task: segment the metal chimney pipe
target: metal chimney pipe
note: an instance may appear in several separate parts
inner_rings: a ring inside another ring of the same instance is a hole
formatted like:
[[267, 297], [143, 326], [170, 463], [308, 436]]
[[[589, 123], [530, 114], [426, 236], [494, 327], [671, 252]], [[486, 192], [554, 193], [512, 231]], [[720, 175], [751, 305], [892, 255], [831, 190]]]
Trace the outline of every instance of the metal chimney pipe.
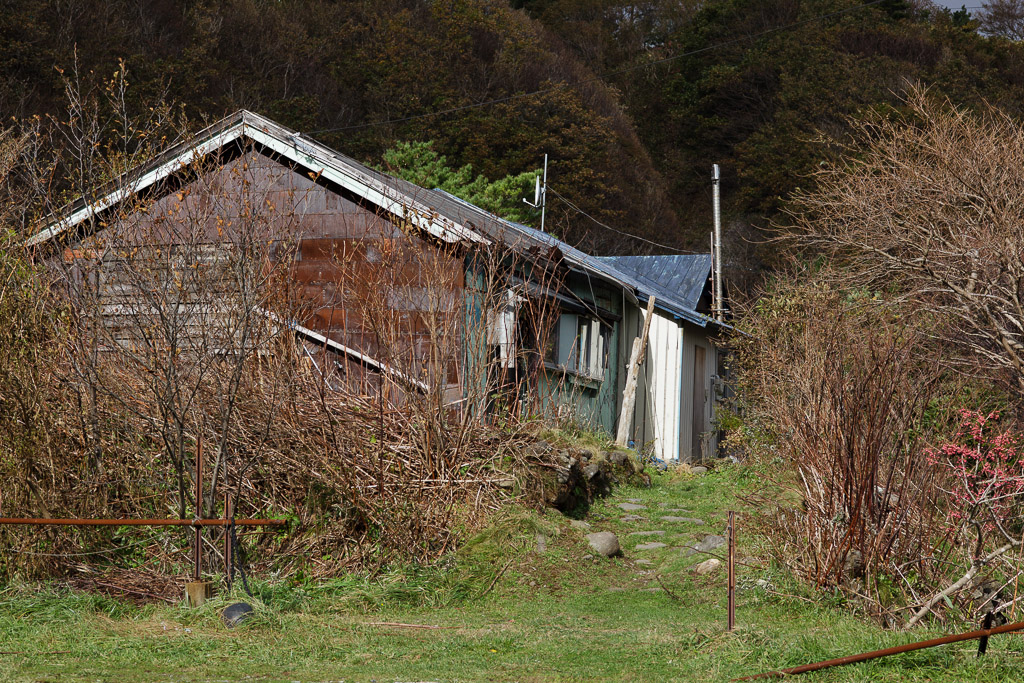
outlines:
[[713, 248], [714, 288], [715, 295], [714, 310], [716, 320], [720, 322], [724, 321], [724, 299], [722, 285], [721, 260], [721, 224], [720, 201], [720, 170], [718, 164], [713, 164], [713, 187], [714, 242]]

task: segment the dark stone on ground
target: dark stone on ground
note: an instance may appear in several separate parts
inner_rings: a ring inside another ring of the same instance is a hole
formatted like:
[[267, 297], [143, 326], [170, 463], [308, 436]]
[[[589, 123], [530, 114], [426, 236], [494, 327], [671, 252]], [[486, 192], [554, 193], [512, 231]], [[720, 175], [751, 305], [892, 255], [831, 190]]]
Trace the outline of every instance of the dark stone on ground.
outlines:
[[251, 617], [254, 611], [253, 607], [247, 603], [243, 602], [239, 602], [230, 605], [224, 609], [221, 615], [222, 620], [228, 628], [233, 628], [239, 625]]

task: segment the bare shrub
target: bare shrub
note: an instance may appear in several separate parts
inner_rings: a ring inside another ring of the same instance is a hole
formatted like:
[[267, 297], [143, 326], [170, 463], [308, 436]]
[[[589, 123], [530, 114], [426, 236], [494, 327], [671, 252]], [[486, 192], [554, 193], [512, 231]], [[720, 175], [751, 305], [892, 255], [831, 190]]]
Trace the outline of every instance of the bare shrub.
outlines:
[[941, 389], [942, 370], [930, 360], [922, 324], [866, 294], [853, 294], [833, 288], [823, 279], [793, 286], [786, 278], [781, 292], [764, 297], [746, 311], [742, 325], [752, 336], [735, 338], [741, 397], [761, 434], [759, 454], [774, 475], [769, 495], [759, 499], [775, 557], [822, 589], [842, 588], [863, 594], [872, 610], [879, 614], [888, 600], [879, 584], [880, 576], [905, 583], [911, 574], [925, 582], [934, 578], [940, 490], [923, 453], [932, 428], [929, 409]]
[[[132, 162], [155, 151], [149, 142], [171, 129], [187, 145], [187, 128], [162, 118], [140, 128], [117, 105], [119, 87], [111, 87], [106, 118], [71, 88], [70, 119], [35, 129], [22, 156], [26, 170], [50, 169], [54, 182], [32, 172], [8, 190], [34, 198], [33, 209], [20, 202], [10, 243], [10, 270], [26, 269], [17, 297], [0, 303], [26, 307], [26, 356], [10, 356], [12, 365], [34, 385], [24, 447], [0, 437], [0, 462], [16, 484], [3, 490], [2, 512], [10, 516], [121, 517], [223, 515], [223, 494], [233, 492], [239, 516], [287, 514], [299, 523], [288, 535], [254, 535], [264, 565], [316, 577], [403, 561], [427, 562], [452, 549], [460, 529], [473, 529], [485, 515], [511, 500], [541, 503], [551, 454], [527, 447], [537, 427], [531, 420], [551, 407], [552, 384], [538, 390], [560, 271], [557, 260], [549, 263], [497, 248], [468, 254], [462, 246], [428, 242], [381, 218], [360, 256], [334, 253], [333, 279], [315, 297], [292, 275], [302, 240], [302, 196], [288, 196], [287, 206], [275, 206], [245, 148], [236, 157], [195, 162], [180, 184], [157, 196], [133, 196]], [[187, 535], [182, 530], [143, 532], [125, 537], [115, 530], [47, 528], [0, 530], [15, 559], [0, 570], [42, 574], [73, 571], [84, 557], [115, 561], [147, 555], [153, 567], [172, 572], [188, 559]], [[91, 218], [83, 228], [24, 252], [16, 248], [46, 214], [63, 215], [64, 199], [82, 193], [89, 203], [111, 191], [131, 198]], [[192, 505], [193, 467], [200, 443], [211, 453], [201, 505]], [[320, 312], [342, 312], [342, 325], [310, 329]], [[207, 544], [205, 566], [216, 566], [219, 545]], [[503, 334], [496, 334], [498, 318], [511, 322]], [[470, 261], [471, 281], [459, 289]], [[18, 384], [3, 386], [5, 402]], [[46, 292], [37, 302], [23, 294]]]

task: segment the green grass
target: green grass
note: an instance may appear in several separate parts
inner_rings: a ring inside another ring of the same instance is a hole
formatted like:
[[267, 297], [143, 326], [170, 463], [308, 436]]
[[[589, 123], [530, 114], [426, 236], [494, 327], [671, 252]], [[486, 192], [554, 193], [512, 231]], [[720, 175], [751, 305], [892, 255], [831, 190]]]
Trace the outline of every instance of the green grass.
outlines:
[[[396, 572], [374, 580], [352, 576], [319, 586], [259, 583], [256, 618], [236, 630], [225, 629], [217, 615], [230, 600], [222, 596], [200, 609], [160, 606], [135, 607], [112, 599], [42, 587], [10, 586], [0, 592], [0, 653], [0, 671], [0, 681], [189, 681], [194, 680], [329, 681], [716, 681], [917, 640], [936, 632], [891, 633], [805, 594], [779, 598], [755, 583], [766, 579], [783, 592], [799, 592], [770, 569], [739, 568], [738, 631], [725, 633], [725, 573], [696, 578], [688, 569], [703, 557], [683, 557], [678, 546], [724, 529], [726, 509], [742, 509], [733, 495], [756, 479], [756, 472], [728, 467], [698, 478], [679, 473], [655, 475], [652, 489], [624, 488], [592, 507], [588, 518], [594, 529], [619, 532], [626, 558], [591, 559], [582, 533], [557, 513], [510, 512], [439, 567]], [[973, 643], [948, 646], [808, 675], [807, 681], [1014, 681], [1022, 679], [1024, 649], [1019, 636], [998, 636], [990, 642], [988, 655], [978, 661]], [[639, 498], [648, 509], [635, 512], [643, 521], [623, 522], [617, 504], [627, 498]], [[702, 518], [704, 527], [660, 522], [664, 513]], [[741, 535], [740, 556], [755, 553], [758, 539]], [[668, 548], [636, 552], [635, 545], [652, 541], [667, 542]], [[381, 622], [415, 623], [443, 627], [423, 629], [383, 626]], [[665, 529], [664, 537], [628, 536], [637, 529]], [[548, 537], [546, 553], [536, 553], [537, 533]], [[495, 574], [511, 560], [506, 572], [483, 597]], [[654, 563], [646, 567], [633, 563], [641, 555]], [[675, 597], [658, 588], [657, 573]], [[685, 508], [692, 513], [665, 513], [667, 507]]]

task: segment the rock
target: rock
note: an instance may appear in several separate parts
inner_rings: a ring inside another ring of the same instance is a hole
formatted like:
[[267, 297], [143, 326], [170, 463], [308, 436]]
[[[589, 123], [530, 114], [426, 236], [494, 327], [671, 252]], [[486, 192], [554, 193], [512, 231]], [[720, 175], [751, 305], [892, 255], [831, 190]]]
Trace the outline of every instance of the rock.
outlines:
[[710, 574], [717, 570], [722, 564], [720, 560], [712, 558], [698, 564], [693, 568], [694, 573], [701, 576]]
[[625, 511], [634, 511], [643, 510], [647, 509], [646, 506], [630, 502], [619, 503], [618, 506], [619, 508]]
[[679, 508], [667, 508], [663, 511], [668, 512], [693, 513], [692, 512], [692, 511], [687, 509]]
[[641, 559], [634, 560], [635, 564], [640, 565], [649, 566], [654, 564], [653, 561], [646, 559], [641, 558]]
[[249, 604], [244, 602], [239, 602], [230, 605], [224, 609], [221, 615], [222, 620], [228, 628], [233, 628], [239, 625], [251, 617], [254, 611], [253, 607]]
[[853, 549], [848, 552], [843, 564], [843, 570], [845, 575], [852, 577], [860, 577], [863, 573], [864, 566], [862, 553], [858, 549]]
[[631, 498], [629, 499], [625, 499], [626, 502], [631, 503], [638, 504], [642, 502], [641, 499]]
[[696, 518], [672, 516], [663, 516], [659, 519], [666, 522], [679, 523], [687, 523], [699, 525], [703, 525], [704, 521]]
[[592, 527], [588, 522], [581, 520], [571, 520], [570, 525], [574, 528], [581, 530], [588, 530]]
[[621, 516], [620, 521], [625, 522], [644, 521], [645, 518], [635, 515], [626, 515], [622, 517]]
[[696, 466], [691, 468], [691, 473], [698, 475], [704, 474], [708, 472], [708, 468], [703, 466]]
[[553, 448], [549, 442], [545, 440], [540, 440], [531, 445], [530, 450], [537, 455], [545, 455], [551, 452]]
[[496, 481], [498, 487], [506, 489], [510, 489], [514, 487], [514, 479], [510, 478], [502, 479]]
[[593, 555], [587, 554], [582, 557], [583, 560], [594, 560], [595, 558]]
[[706, 553], [722, 546], [726, 543], [726, 537], [717, 535], [707, 535], [704, 539], [695, 545], [687, 548], [684, 552], [684, 556], [689, 556], [698, 553]]
[[652, 550], [667, 547], [667, 544], [659, 542], [653, 542], [637, 545], [635, 549], [638, 550]]
[[545, 553], [547, 549], [547, 537], [543, 534], [537, 533], [535, 537], [536, 539], [537, 547], [536, 549], [537, 553]]
[[584, 477], [588, 480], [592, 480], [600, 473], [600, 469], [599, 465], [592, 463], [583, 468], [583, 473]]
[[589, 534], [586, 537], [592, 549], [598, 553], [606, 557], [614, 557], [622, 554], [618, 539], [614, 533], [605, 531], [607, 532], [597, 532]]
[[662, 530], [651, 530], [649, 531], [643, 531], [631, 532], [627, 535], [634, 536], [660, 536], [665, 535], [666, 532]]
[[632, 462], [628, 454], [622, 451], [611, 451], [606, 456], [608, 461], [613, 465], [619, 467], [628, 466], [632, 469]]

